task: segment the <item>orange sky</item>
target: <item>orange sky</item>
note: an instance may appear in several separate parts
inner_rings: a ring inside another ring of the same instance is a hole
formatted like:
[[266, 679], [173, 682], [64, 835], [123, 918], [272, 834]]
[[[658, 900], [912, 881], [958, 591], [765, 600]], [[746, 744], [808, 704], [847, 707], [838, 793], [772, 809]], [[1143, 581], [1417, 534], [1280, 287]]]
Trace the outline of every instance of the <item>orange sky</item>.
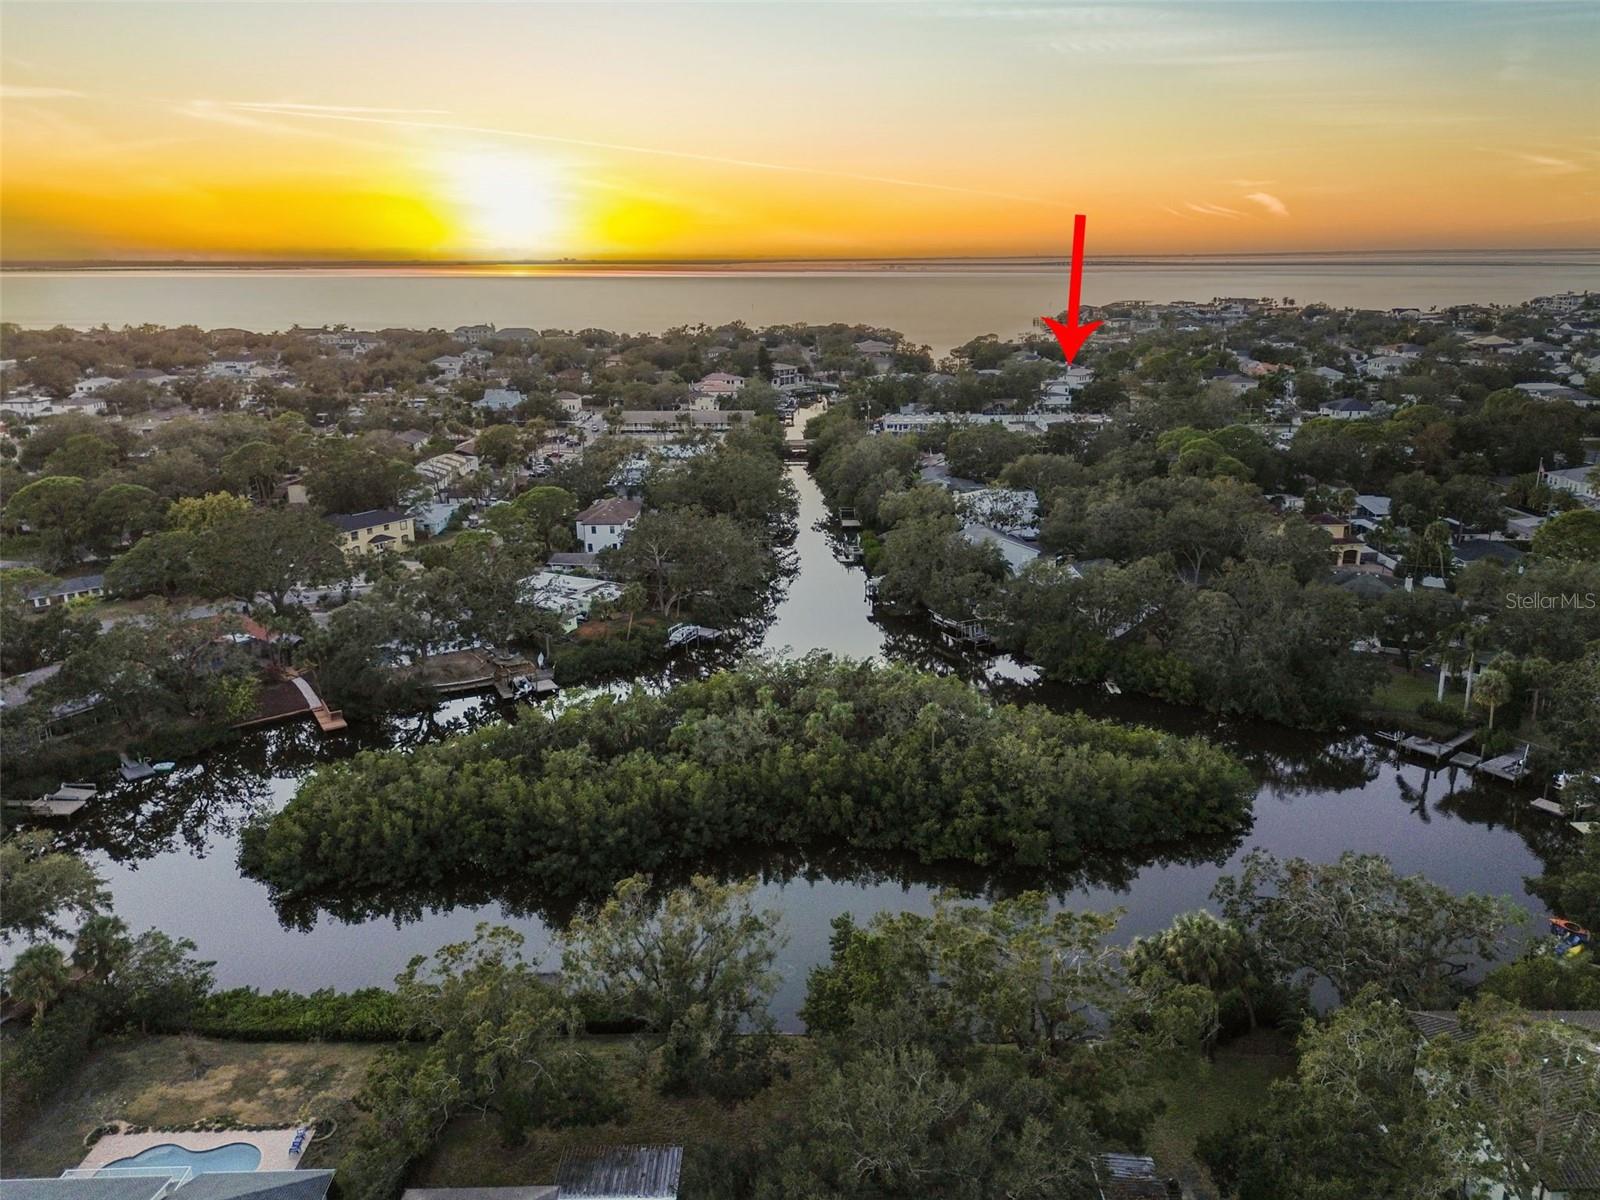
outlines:
[[1090, 214], [1091, 254], [1600, 245], [1600, 6], [1556, 3], [946, 5], [54, 4], [0, 4], [0, 250], [6, 261], [100, 259], [877, 257], [1063, 253], [1073, 211]]

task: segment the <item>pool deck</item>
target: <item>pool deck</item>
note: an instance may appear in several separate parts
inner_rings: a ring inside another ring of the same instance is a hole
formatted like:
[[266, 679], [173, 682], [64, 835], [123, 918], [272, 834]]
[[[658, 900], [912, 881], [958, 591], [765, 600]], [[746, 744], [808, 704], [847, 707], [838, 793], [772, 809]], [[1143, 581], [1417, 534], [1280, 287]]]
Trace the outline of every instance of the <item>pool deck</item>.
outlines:
[[262, 1153], [257, 1171], [280, 1171], [297, 1169], [299, 1160], [310, 1140], [309, 1134], [299, 1152], [291, 1154], [290, 1147], [299, 1126], [272, 1130], [178, 1131], [152, 1131], [134, 1134], [112, 1133], [100, 1138], [80, 1165], [79, 1170], [100, 1169], [118, 1160], [130, 1157], [157, 1146], [174, 1145], [193, 1151], [205, 1151], [239, 1143], [255, 1146]]

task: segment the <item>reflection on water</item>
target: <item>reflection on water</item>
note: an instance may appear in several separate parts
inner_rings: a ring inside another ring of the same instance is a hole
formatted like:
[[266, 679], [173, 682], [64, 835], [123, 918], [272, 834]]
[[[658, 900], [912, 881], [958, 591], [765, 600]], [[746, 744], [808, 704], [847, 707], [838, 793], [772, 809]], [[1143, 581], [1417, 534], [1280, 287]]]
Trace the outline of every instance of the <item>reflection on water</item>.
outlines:
[[[1164, 927], [1175, 913], [1202, 906], [1215, 879], [1251, 847], [1327, 861], [1346, 849], [1384, 853], [1404, 872], [1421, 872], [1453, 889], [1506, 894], [1529, 905], [1523, 884], [1564, 836], [1564, 826], [1529, 809], [1517, 795], [1450, 768], [1426, 769], [1361, 736], [1320, 737], [1256, 725], [1231, 724], [1201, 713], [1123, 696], [1037, 683], [1013, 662], [962, 657], [916, 622], [875, 621], [865, 603], [861, 569], [845, 565], [817, 488], [801, 468], [794, 468], [801, 512], [794, 550], [798, 567], [762, 636], [753, 631], [679, 661], [647, 685], [708, 671], [748, 648], [880, 656], [962, 675], [1004, 700], [1037, 702], [1211, 737], [1240, 755], [1260, 782], [1251, 831], [1231, 843], [1187, 844], [1135, 858], [1097, 859], [1055, 872], [940, 866], [821, 848], [725, 856], [694, 868], [762, 880], [757, 899], [783, 912], [788, 937], [776, 1010], [791, 1025], [811, 966], [827, 957], [830, 920], [845, 911], [863, 919], [882, 909], [928, 910], [936, 891], [947, 886], [982, 898], [1044, 887], [1065, 906], [1126, 909], [1120, 933], [1131, 936]], [[549, 948], [549, 927], [568, 914], [547, 899], [475, 880], [436, 895], [348, 897], [278, 913], [265, 886], [236, 872], [237, 832], [254, 815], [281, 807], [313, 766], [370, 748], [421, 745], [512, 714], [492, 698], [453, 700], [432, 713], [390, 718], [326, 737], [308, 723], [260, 730], [169, 777], [110, 789], [62, 837], [90, 854], [109, 881], [119, 913], [137, 930], [152, 926], [194, 939], [223, 984], [304, 989], [387, 984], [411, 956], [466, 937], [481, 920], [503, 922], [523, 931], [534, 954]]]

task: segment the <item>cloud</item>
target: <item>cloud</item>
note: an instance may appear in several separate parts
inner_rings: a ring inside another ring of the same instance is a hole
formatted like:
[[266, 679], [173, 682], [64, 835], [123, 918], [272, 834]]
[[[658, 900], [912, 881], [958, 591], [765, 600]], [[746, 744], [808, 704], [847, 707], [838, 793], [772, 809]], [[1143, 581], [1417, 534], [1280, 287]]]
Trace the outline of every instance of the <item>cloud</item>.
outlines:
[[27, 100], [73, 98], [84, 98], [86, 93], [73, 89], [59, 87], [0, 84], [0, 99], [13, 100]]
[[1227, 181], [1232, 185], [1241, 188], [1257, 188], [1271, 185], [1276, 181], [1271, 179], [1248, 179], [1240, 178]]
[[1536, 169], [1536, 174], [1561, 175], [1579, 173], [1587, 168], [1572, 160], [1548, 155], [1519, 153], [1514, 156]]
[[704, 154], [691, 151], [578, 138], [534, 131], [480, 126], [447, 121], [367, 114], [314, 106], [297, 106], [260, 102], [227, 102], [193, 101], [178, 110], [202, 119], [227, 120], [218, 110], [233, 109], [234, 124], [258, 123], [263, 132], [287, 132], [294, 126], [261, 121], [259, 116], [275, 116], [322, 121], [376, 125], [510, 139], [708, 163], [759, 170], [838, 179], [1012, 201], [1068, 210], [1074, 207], [1069, 203], [1049, 198], [912, 179], [834, 170], [809, 166]]
[[1287, 207], [1282, 200], [1271, 194], [1263, 192], [1248, 193], [1244, 198], [1257, 204], [1264, 208], [1267, 212], [1276, 217], [1285, 218], [1289, 216]]
[[408, 108], [332, 105], [289, 102], [232, 102], [231, 107], [239, 109], [278, 112], [313, 114], [400, 115], [448, 115], [448, 110], [428, 108]]
[[1186, 207], [1193, 211], [1202, 215], [1224, 217], [1230, 219], [1236, 219], [1243, 215], [1236, 210], [1212, 204], [1198, 204], [1194, 202], [1186, 202]]

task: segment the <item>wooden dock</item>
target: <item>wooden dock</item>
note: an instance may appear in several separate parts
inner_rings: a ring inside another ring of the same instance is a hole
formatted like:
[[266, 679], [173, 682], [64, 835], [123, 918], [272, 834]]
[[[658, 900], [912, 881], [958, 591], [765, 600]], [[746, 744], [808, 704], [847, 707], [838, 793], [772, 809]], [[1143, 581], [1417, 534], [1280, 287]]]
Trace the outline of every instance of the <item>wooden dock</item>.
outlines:
[[492, 690], [504, 700], [516, 699], [519, 684], [525, 685], [537, 696], [553, 694], [558, 690], [551, 669], [541, 666], [521, 655], [501, 654], [479, 649], [463, 649], [433, 655], [400, 670], [439, 695], [459, 695]]
[[837, 522], [842, 529], [859, 529], [863, 527], [855, 508], [839, 508]]
[[1529, 769], [1527, 765], [1528, 747], [1524, 746], [1521, 751], [1482, 761], [1476, 768], [1482, 772], [1510, 782], [1519, 782], [1527, 776]]
[[56, 791], [44, 797], [21, 800], [6, 799], [5, 805], [40, 817], [61, 818], [72, 816], [86, 806], [98, 794], [98, 787], [92, 783], [82, 782], [70, 782], [61, 784]]
[[1439, 761], [1455, 753], [1476, 737], [1476, 730], [1466, 730], [1446, 742], [1417, 736], [1402, 737], [1396, 743], [1399, 747], [1412, 753]]

